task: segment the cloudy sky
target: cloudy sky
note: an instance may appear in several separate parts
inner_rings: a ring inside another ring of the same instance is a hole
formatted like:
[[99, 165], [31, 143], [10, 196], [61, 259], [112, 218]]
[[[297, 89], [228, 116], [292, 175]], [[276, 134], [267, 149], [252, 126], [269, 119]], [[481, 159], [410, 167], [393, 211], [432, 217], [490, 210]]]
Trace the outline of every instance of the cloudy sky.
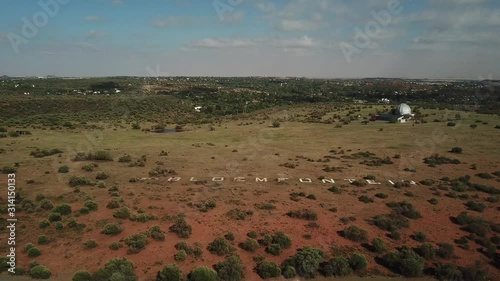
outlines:
[[90, 76], [128, 75], [149, 76], [185, 75], [222, 76], [297, 76], [331, 78], [385, 77], [420, 78], [498, 78], [500, 72], [500, 0], [274, 0], [89, 0], [0, 0], [0, 75], [23, 76], [27, 75]]

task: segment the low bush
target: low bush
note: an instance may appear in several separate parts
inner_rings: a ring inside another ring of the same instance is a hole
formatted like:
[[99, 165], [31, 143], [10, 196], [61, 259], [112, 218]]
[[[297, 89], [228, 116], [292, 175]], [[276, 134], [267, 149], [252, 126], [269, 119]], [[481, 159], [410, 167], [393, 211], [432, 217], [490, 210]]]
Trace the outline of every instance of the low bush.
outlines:
[[153, 226], [149, 228], [148, 232], [147, 232], [149, 236], [155, 240], [160, 241], [164, 241], [165, 239], [165, 232], [159, 227], [161, 226]]
[[283, 251], [281, 246], [279, 244], [273, 243], [266, 247], [266, 252], [270, 254], [275, 256], [279, 256], [282, 252]]
[[97, 247], [98, 245], [98, 244], [95, 240], [91, 239], [88, 240], [83, 243], [83, 244], [86, 249], [92, 249]]
[[187, 256], [187, 254], [185, 250], [179, 250], [174, 256], [174, 260], [178, 262], [182, 262], [186, 260]]
[[158, 272], [156, 276], [156, 281], [182, 281], [183, 279], [182, 272], [180, 268], [176, 265], [174, 264], [169, 264], [171, 265], [164, 266], [161, 271]]
[[149, 242], [148, 238], [145, 234], [141, 233], [133, 235], [132, 235], [125, 238], [125, 243], [129, 248], [128, 254], [129, 253], [136, 253], [144, 249]]
[[210, 268], [205, 266], [200, 266], [196, 268], [189, 274], [189, 281], [215, 281], [219, 280], [216, 272]]
[[326, 277], [336, 276], [338, 277], [350, 275], [352, 273], [352, 269], [350, 268], [349, 261], [344, 257], [340, 256], [336, 256], [336, 257], [330, 259], [326, 262], [322, 264], [320, 270], [322, 274]]
[[237, 208], [229, 211], [228, 210], [227, 216], [232, 219], [235, 220], [245, 220], [246, 217], [249, 216], [253, 215], [253, 211], [249, 210], [242, 210]]
[[476, 202], [472, 201], [468, 201], [466, 204], [466, 205], [470, 211], [471, 210], [479, 212], [483, 212], [485, 210], [486, 206], [484, 203]]
[[41, 250], [35, 247], [31, 247], [27, 252], [28, 257], [33, 258], [37, 257], [41, 255]]
[[109, 235], [114, 236], [120, 234], [122, 231], [122, 229], [119, 224], [119, 223], [114, 222], [116, 223], [109, 223], [104, 226], [102, 231], [100, 232], [106, 235]]
[[84, 177], [74, 176], [72, 176], [68, 182], [69, 186], [73, 187], [89, 185], [92, 185], [92, 182]]
[[42, 265], [37, 265], [29, 269], [29, 275], [31, 278], [38, 279], [49, 279], [51, 276], [52, 275], [50, 270], [46, 267]]
[[124, 246], [120, 243], [118, 242], [114, 242], [109, 245], [109, 249], [113, 250], [117, 250], [123, 247]]
[[258, 241], [252, 238], [247, 238], [244, 242], [240, 243], [240, 245], [239, 246], [246, 251], [250, 252], [254, 252], [258, 249], [259, 245]]
[[86, 200], [84, 203], [84, 207], [86, 207], [91, 211], [96, 211], [98, 210], [98, 206], [97, 202], [96, 202], [92, 200]]
[[186, 222], [185, 217], [181, 216], [175, 219], [174, 225], [170, 226], [169, 229], [170, 231], [175, 233], [178, 237], [183, 238], [189, 238], [192, 232], [192, 226]]
[[414, 240], [418, 241], [419, 242], [425, 242], [427, 238], [425, 234], [426, 233], [420, 232], [416, 232], [413, 236]]
[[231, 253], [235, 251], [235, 248], [225, 239], [221, 237], [218, 237], [207, 246], [207, 250], [211, 253], [219, 256], [223, 256]]
[[97, 174], [96, 177], [97, 180], [104, 180], [109, 178], [109, 175], [108, 174], [104, 172], [101, 172]]
[[290, 257], [283, 262], [282, 267], [282, 271], [285, 278], [290, 278], [298, 275], [307, 279], [316, 277], [321, 263], [325, 256], [322, 250], [320, 249], [308, 247], [307, 246], [299, 249], [295, 255]]
[[67, 215], [71, 214], [72, 210], [71, 206], [67, 204], [60, 204], [52, 209], [53, 214], [54, 213], [58, 213], [62, 215]]
[[245, 274], [245, 268], [239, 256], [231, 255], [225, 260], [218, 263], [214, 265], [214, 269], [216, 270], [219, 280], [232, 281], [240, 281], [244, 280]]
[[62, 219], [62, 217], [60, 213], [50, 213], [48, 217], [48, 220], [51, 222], [61, 221]]
[[286, 215], [292, 218], [296, 218], [300, 219], [313, 221], [317, 220], [317, 213], [311, 210], [307, 209], [305, 209], [301, 210], [289, 211]]
[[419, 246], [415, 249], [415, 252], [422, 257], [427, 260], [431, 260], [434, 259], [436, 251], [435, 250], [434, 246], [431, 244], [426, 243]]
[[116, 209], [113, 213], [113, 217], [121, 219], [128, 219], [130, 216], [130, 210], [126, 207], [122, 207], [118, 209]]
[[47, 199], [44, 199], [40, 201], [40, 208], [44, 209], [45, 210], [50, 210], [54, 208], [54, 206], [52, 202], [51, 201]]
[[50, 222], [47, 220], [42, 220], [44, 221], [40, 221], [39, 224], [39, 228], [42, 228], [43, 229], [49, 226], [50, 226]]
[[360, 228], [356, 226], [350, 226], [346, 228], [345, 228], [343, 232], [343, 236], [348, 239], [355, 242], [363, 242], [367, 240], [368, 239], [368, 235], [367, 231]]
[[258, 264], [257, 263], [256, 270], [257, 274], [263, 279], [274, 278], [280, 277], [281, 275], [281, 270], [279, 266], [279, 265], [274, 262], [264, 261], [263, 261]]
[[47, 237], [48, 236], [42, 235], [38, 237], [38, 243], [39, 245], [43, 245], [48, 244], [49, 241]]
[[454, 253], [454, 246], [448, 243], [440, 243], [442, 244], [438, 244], [438, 248], [436, 252], [438, 256], [444, 259], [448, 259], [453, 257]]
[[359, 197], [358, 196], [358, 200], [365, 203], [373, 203], [374, 201], [373, 199], [368, 197], [369, 196], [363, 195]]
[[58, 173], [68, 173], [69, 171], [69, 167], [65, 165], [58, 168]]
[[379, 193], [375, 194], [375, 197], [379, 198], [384, 199], [388, 198], [388, 195], [384, 193]]
[[372, 241], [372, 247], [374, 252], [377, 253], [383, 253], [387, 251], [387, 247], [383, 241], [379, 238], [374, 238]]
[[425, 263], [425, 259], [421, 257], [412, 250], [407, 247], [404, 247], [399, 251], [394, 252], [384, 255], [382, 259], [385, 265], [392, 270], [406, 277], [418, 277], [423, 275], [423, 271]]

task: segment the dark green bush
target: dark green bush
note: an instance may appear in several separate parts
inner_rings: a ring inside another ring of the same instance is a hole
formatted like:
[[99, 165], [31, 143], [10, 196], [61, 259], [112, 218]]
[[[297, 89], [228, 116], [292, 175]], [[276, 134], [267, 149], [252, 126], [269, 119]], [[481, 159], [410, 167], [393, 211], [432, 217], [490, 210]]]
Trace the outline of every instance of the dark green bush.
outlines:
[[48, 244], [49, 241], [47, 237], [48, 236], [42, 235], [38, 237], [38, 244], [43, 245]]
[[156, 281], [181, 281], [183, 280], [182, 276], [182, 272], [180, 268], [176, 265], [174, 264], [169, 264], [171, 265], [164, 266], [162, 270], [158, 272], [156, 277]]
[[281, 270], [279, 266], [279, 265], [274, 262], [265, 261], [261, 261], [256, 267], [256, 271], [259, 276], [263, 279], [274, 278], [280, 277], [281, 275]]
[[62, 215], [66, 215], [71, 214], [72, 210], [70, 205], [66, 204], [60, 204], [52, 209], [53, 214], [54, 213], [58, 213]]
[[432, 244], [430, 244], [426, 243], [428, 244], [423, 244], [419, 246], [415, 249], [415, 252], [422, 257], [427, 260], [431, 260], [435, 258], [435, 249]]
[[91, 273], [85, 270], [82, 270], [75, 272], [73, 276], [72, 281], [92, 281], [92, 277]]
[[39, 225], [40, 226], [38, 227], [43, 229], [49, 226], [50, 226], [50, 222], [47, 220], [42, 220], [44, 221], [40, 221]]
[[73, 187], [80, 186], [88, 185], [92, 185], [92, 182], [84, 177], [74, 176], [72, 176], [68, 182], [69, 186]]
[[187, 256], [188, 256], [185, 250], [179, 250], [174, 256], [174, 260], [178, 262], [182, 262], [186, 260]]
[[440, 243], [442, 244], [438, 244], [437, 255], [441, 257], [441, 258], [448, 259], [453, 257], [454, 253], [454, 247], [452, 244], [446, 243]]
[[51, 213], [50, 215], [49, 213], [48, 219], [50, 222], [61, 221], [62, 219], [62, 217], [60, 213]]
[[123, 247], [124, 246], [120, 243], [118, 242], [114, 242], [109, 245], [109, 249], [113, 250], [117, 250]]
[[40, 208], [47, 210], [51, 210], [54, 206], [52, 202], [51, 201], [47, 199], [44, 199], [40, 201]]
[[162, 230], [161, 230], [160, 226], [152, 226], [148, 231], [148, 235], [154, 239], [160, 241], [164, 241], [165, 239], [165, 232]]
[[232, 219], [235, 220], [245, 220], [246, 217], [249, 216], [253, 215], [253, 211], [249, 210], [242, 210], [238, 208], [236, 208], [229, 211], [228, 210], [227, 216]]
[[366, 268], [368, 264], [368, 262], [365, 256], [361, 254], [358, 253], [354, 253], [349, 259], [349, 264], [352, 270], [356, 271], [359, 270]]
[[416, 232], [418, 233], [415, 233], [413, 237], [416, 241], [421, 242], [425, 242], [427, 238], [425, 234], [426, 233], [420, 232]]
[[113, 214], [113, 215], [115, 218], [124, 219], [128, 219], [130, 216], [130, 211], [129, 209], [125, 207], [121, 207], [121, 208], [115, 210]]
[[372, 241], [372, 245], [374, 252], [379, 253], [383, 253], [387, 251], [387, 247], [383, 241], [379, 238], [374, 238]]
[[207, 246], [207, 250], [211, 253], [219, 256], [223, 256], [231, 253], [235, 251], [235, 248], [225, 239], [221, 237], [217, 237]]
[[88, 240], [83, 243], [85, 248], [88, 249], [92, 249], [97, 247], [98, 245], [98, 243], [94, 240], [92, 239], [90, 239]]
[[131, 253], [136, 253], [144, 249], [149, 242], [148, 238], [145, 234], [141, 233], [133, 235], [132, 235], [125, 238], [125, 244], [128, 246]]
[[33, 248], [30, 248], [27, 252], [28, 257], [33, 258], [40, 256], [41, 252], [41, 250], [35, 247], [31, 247]]
[[216, 272], [210, 268], [209, 268], [205, 266], [199, 266], [192, 271], [189, 276], [189, 281], [218, 281], [218, 277]]
[[286, 277], [292, 275], [291, 273], [294, 272], [288, 267], [294, 268], [297, 275], [306, 278], [314, 278], [317, 274], [320, 267], [320, 264], [324, 257], [324, 252], [320, 249], [308, 247], [307, 246], [297, 251], [295, 255], [290, 257], [282, 263], [283, 275]]
[[35, 279], [49, 279], [51, 276], [51, 271], [46, 267], [42, 265], [36, 265], [29, 270], [29, 276]]
[[109, 176], [108, 174], [104, 172], [101, 172], [97, 174], [96, 177], [97, 180], [104, 180], [110, 177]]
[[418, 277], [423, 275], [423, 271], [425, 263], [425, 259], [421, 257], [412, 250], [404, 246], [401, 250], [384, 255], [382, 259], [386, 266], [392, 270], [406, 277]]
[[437, 263], [435, 271], [435, 277], [439, 280], [443, 281], [454, 280], [463, 280], [462, 277], [462, 273], [458, 266], [454, 264], [448, 263], [447, 264]]
[[292, 218], [296, 218], [300, 219], [313, 221], [317, 220], [317, 213], [311, 210], [307, 209], [302, 209], [304, 210], [297, 210], [288, 212], [287, 215], [288, 216]]
[[280, 245], [279, 244], [275, 244], [273, 243], [266, 247], [266, 252], [270, 254], [275, 256], [279, 256], [282, 252], [282, 249]]
[[131, 262], [125, 258], [116, 258], [111, 260], [106, 263], [104, 268], [99, 270], [93, 274], [93, 280], [117, 280], [136, 281], [138, 280], [137, 276], [134, 270], [134, 266], [132, 262]]
[[470, 211], [471, 210], [479, 212], [483, 212], [485, 210], [486, 206], [485, 204], [480, 202], [468, 201], [466, 204], [466, 205]]
[[214, 269], [216, 270], [219, 280], [224, 281], [239, 281], [244, 280], [245, 274], [245, 268], [239, 256], [231, 255], [225, 260], [218, 263], [214, 265]]
[[174, 225], [170, 226], [169, 229], [172, 232], [176, 233], [178, 237], [183, 238], [189, 238], [192, 232], [192, 226], [188, 224], [183, 216], [176, 218]]
[[346, 276], [352, 273], [352, 269], [350, 268], [349, 261], [345, 258], [341, 256], [337, 256], [324, 263], [323, 263], [320, 269], [321, 273], [326, 277], [336, 276], [340, 277], [342, 276]]
[[123, 231], [122, 230], [119, 224], [119, 223], [114, 222], [116, 223], [110, 223], [106, 224], [101, 232], [102, 233], [108, 235], [114, 236], [119, 234]]
[[368, 235], [367, 231], [360, 228], [356, 226], [348, 226], [350, 227], [345, 228], [343, 232], [344, 237], [350, 240], [357, 242], [363, 242], [367, 240], [368, 236]]
[[91, 211], [96, 211], [98, 210], [98, 206], [97, 202], [96, 202], [92, 200], [87, 200], [84, 202], [84, 206], [88, 208]]
[[256, 239], [251, 238], [247, 238], [245, 241], [240, 244], [240, 247], [246, 251], [251, 252], [255, 252], [259, 246], [259, 244]]
[[58, 168], [58, 173], [68, 173], [69, 171], [69, 167], [65, 165]]

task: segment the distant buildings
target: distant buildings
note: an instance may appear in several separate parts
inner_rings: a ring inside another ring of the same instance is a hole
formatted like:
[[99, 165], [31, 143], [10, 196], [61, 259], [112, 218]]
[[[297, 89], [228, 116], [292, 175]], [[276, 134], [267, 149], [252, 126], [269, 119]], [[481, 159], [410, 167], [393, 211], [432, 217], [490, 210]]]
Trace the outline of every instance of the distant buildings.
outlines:
[[374, 121], [379, 120], [388, 121], [394, 123], [404, 123], [409, 120], [414, 116], [410, 107], [410, 106], [405, 103], [401, 103], [391, 111], [391, 113], [376, 115], [372, 116], [371, 120]]

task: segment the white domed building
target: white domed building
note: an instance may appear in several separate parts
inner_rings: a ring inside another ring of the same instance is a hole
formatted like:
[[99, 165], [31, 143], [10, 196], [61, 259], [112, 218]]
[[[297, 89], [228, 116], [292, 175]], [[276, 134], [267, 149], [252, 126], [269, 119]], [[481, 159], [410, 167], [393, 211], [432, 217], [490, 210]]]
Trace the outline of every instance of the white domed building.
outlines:
[[394, 108], [390, 114], [383, 114], [374, 116], [373, 120], [381, 120], [400, 123], [404, 123], [408, 120], [412, 118], [414, 115], [411, 110], [410, 106], [405, 103], [400, 104]]

